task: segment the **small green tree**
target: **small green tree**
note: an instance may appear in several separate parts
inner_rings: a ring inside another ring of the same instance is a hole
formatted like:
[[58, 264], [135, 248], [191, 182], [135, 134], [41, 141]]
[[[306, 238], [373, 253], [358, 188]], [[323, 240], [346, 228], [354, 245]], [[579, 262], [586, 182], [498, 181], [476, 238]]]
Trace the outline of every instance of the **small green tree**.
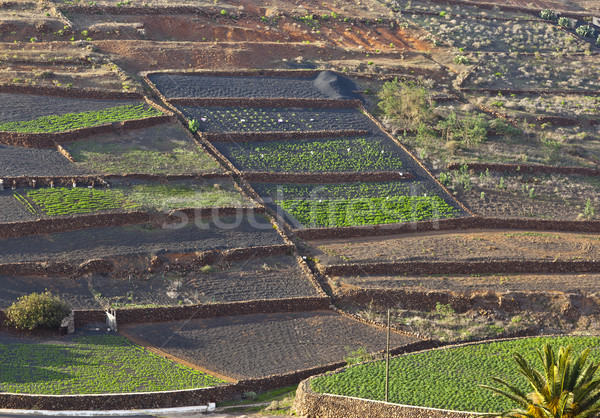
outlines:
[[188, 122], [188, 128], [190, 131], [191, 132], [195, 134], [198, 130], [199, 130], [200, 126], [199, 122], [195, 119], [193, 119]]
[[385, 83], [378, 94], [380, 101], [378, 105], [385, 117], [386, 121], [400, 129], [411, 130], [416, 129], [419, 125], [431, 122], [434, 118], [433, 112], [431, 111], [435, 104], [431, 97], [430, 93], [423, 85], [413, 82], [400, 82], [397, 78], [392, 81]]
[[37, 327], [46, 327], [50, 328], [60, 326], [61, 322], [71, 311], [70, 307], [56, 296], [52, 295], [48, 290], [42, 293], [34, 293], [20, 297], [18, 300], [9, 307], [6, 313], [9, 324], [19, 329], [26, 329], [31, 330]]
[[[514, 357], [517, 363], [519, 372], [526, 378], [533, 391], [527, 394], [514, 385], [495, 377], [491, 379], [507, 388], [501, 389], [485, 385], [483, 387], [508, 398], [517, 403], [521, 409], [513, 409], [499, 415], [503, 417], [526, 418], [583, 418], [599, 416], [600, 410], [600, 379], [593, 379], [600, 364], [586, 364], [590, 349], [586, 349], [578, 356], [572, 357], [572, 346], [560, 347], [558, 353], [554, 352], [549, 344], [545, 344], [542, 351], [536, 350], [543, 365], [543, 372], [541, 373], [528, 364], [520, 354], [516, 353]], [[497, 413], [488, 416], [499, 416]]]

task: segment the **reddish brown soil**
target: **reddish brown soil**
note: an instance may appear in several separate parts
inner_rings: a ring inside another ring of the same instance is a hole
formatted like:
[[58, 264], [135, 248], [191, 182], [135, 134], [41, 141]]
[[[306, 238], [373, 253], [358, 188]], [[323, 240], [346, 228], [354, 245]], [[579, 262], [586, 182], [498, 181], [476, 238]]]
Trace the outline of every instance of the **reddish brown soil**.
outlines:
[[363, 239], [350, 241], [318, 241], [310, 243], [316, 248], [315, 255], [322, 264], [338, 264], [346, 262], [434, 261], [475, 261], [498, 260], [540, 260], [544, 261], [561, 260], [596, 260], [600, 258], [600, 236], [589, 234], [585, 235], [574, 233], [512, 231], [475, 231], [467, 233], [445, 232], [420, 234], [398, 237]]

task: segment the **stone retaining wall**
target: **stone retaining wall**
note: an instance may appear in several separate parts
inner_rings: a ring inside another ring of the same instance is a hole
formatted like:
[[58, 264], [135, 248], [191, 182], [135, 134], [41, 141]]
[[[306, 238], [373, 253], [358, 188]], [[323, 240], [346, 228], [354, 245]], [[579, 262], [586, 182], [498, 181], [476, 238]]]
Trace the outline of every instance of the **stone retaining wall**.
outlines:
[[292, 173], [270, 172], [242, 172], [244, 179], [251, 182], [288, 183], [335, 183], [358, 182], [379, 182], [392, 181], [411, 180], [416, 177], [411, 173], [405, 172], [363, 172], [359, 173], [351, 172], [333, 172], [311, 173]]
[[122, 100], [141, 99], [144, 97], [141, 93], [133, 92], [113, 91], [90, 88], [71, 88], [53, 87], [33, 86], [9, 84], [0, 84], [0, 93], [4, 93], [27, 94], [71, 98], [100, 99], [111, 99]]
[[600, 95], [600, 91], [578, 90], [552, 90], [530, 89], [512, 89], [490, 88], [479, 88], [461, 87], [459, 91], [466, 93], [484, 93], [497, 94], [499, 93], [508, 95], [513, 94], [536, 95], [564, 95], [587, 96], [595, 96]]
[[600, 273], [600, 261], [545, 261], [527, 260], [523, 261], [507, 260], [508, 261], [440, 262], [425, 261], [421, 262], [360, 263], [336, 265], [319, 266], [321, 273], [330, 276], [351, 276], [359, 274], [390, 275], [408, 274], [413, 275], [459, 275], [482, 274], [501, 274], [518, 273], [522, 274], [549, 273], [567, 273], [571, 274], [578, 273]]
[[256, 107], [279, 108], [296, 108], [300, 107], [311, 108], [355, 108], [361, 105], [361, 100], [327, 99], [287, 98], [212, 98], [208, 97], [204, 98], [185, 98], [181, 97], [168, 99], [171, 104], [176, 105], [203, 107]]
[[370, 133], [365, 130], [325, 130], [321, 131], [287, 132], [229, 132], [225, 133], [211, 132], [197, 132], [200, 136], [208, 141], [215, 142], [234, 142], [232, 143], [247, 142], [274, 141], [332, 138], [347, 137], [364, 136]]

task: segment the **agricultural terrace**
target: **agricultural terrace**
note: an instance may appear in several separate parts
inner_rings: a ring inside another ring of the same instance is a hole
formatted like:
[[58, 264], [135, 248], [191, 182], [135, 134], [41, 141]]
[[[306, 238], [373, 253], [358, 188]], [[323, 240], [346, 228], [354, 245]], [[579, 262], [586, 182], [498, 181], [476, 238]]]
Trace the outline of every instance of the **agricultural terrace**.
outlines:
[[0, 131], [31, 133], [43, 133], [62, 132], [81, 128], [85, 128], [130, 120], [141, 119], [163, 114], [147, 104], [139, 104], [137, 105], [127, 105], [114, 107], [97, 111], [71, 113], [53, 116], [45, 116], [31, 120], [0, 123]]
[[255, 189], [267, 203], [275, 204], [282, 208], [294, 225], [309, 227], [336, 227], [407, 222], [456, 217], [464, 214], [450, 199], [444, 200], [441, 188], [438, 193], [428, 182], [382, 182], [377, 183], [313, 184], [285, 184], [279, 185], [263, 183], [252, 183]]
[[[592, 50], [591, 45], [562, 30], [559, 26], [543, 21], [532, 22], [515, 20], [499, 21], [494, 19], [484, 20], [480, 18], [470, 18], [458, 15], [453, 12], [442, 11], [437, 15], [430, 15], [414, 14], [409, 16], [411, 20], [431, 33], [437, 38], [449, 46], [468, 51], [505, 52], [523, 52], [527, 53], [542, 52], [581, 53]], [[521, 19], [531, 19], [531, 16], [523, 15]]]
[[148, 225], [136, 225], [121, 227], [90, 228], [86, 229], [41, 235], [34, 235], [0, 240], [0, 263], [8, 263], [30, 261], [74, 261], [83, 261], [103, 257], [139, 254], [153, 255], [162, 252], [190, 252], [239, 248], [240, 246], [251, 247], [283, 244], [283, 240], [266, 217], [259, 215], [249, 215], [247, 216], [230, 216], [213, 219], [198, 219], [184, 227], [176, 229], [165, 229]]
[[199, 123], [199, 130], [205, 132], [290, 132], [351, 129], [361, 130], [371, 130], [376, 129], [374, 124], [357, 109], [321, 109], [299, 108], [232, 108], [212, 107], [204, 108], [200, 107], [178, 106], [188, 119], [195, 120]]
[[395, 11], [409, 12], [411, 11], [424, 12], [437, 15], [442, 12], [449, 13], [453, 13], [462, 17], [467, 17], [480, 16], [492, 18], [525, 18], [523, 17], [531, 18], [531, 16], [522, 13], [495, 9], [490, 10], [477, 7], [477, 6], [465, 4], [459, 4], [450, 6], [443, 4], [432, 3], [426, 0], [398, 0], [396, 3], [397, 7], [393, 7]]
[[197, 74], [188, 75], [161, 73], [148, 75], [150, 79], [166, 98], [181, 98], [207, 97], [220, 98], [228, 97], [253, 98], [287, 98], [310, 99], [355, 99], [359, 97], [354, 91], [356, 87], [350, 80], [342, 78], [332, 72], [322, 72], [317, 75], [308, 77], [270, 76], [213, 76]]
[[469, 88], [473, 87], [478, 88], [528, 90], [571, 90], [595, 92], [600, 91], [600, 60], [599, 56], [577, 57], [548, 56], [528, 57], [519, 57], [513, 54], [504, 56], [500, 54], [487, 54], [478, 58], [482, 62], [465, 83], [465, 87]]
[[78, 175], [87, 174], [84, 170], [71, 162], [55, 149], [31, 148], [4, 145], [0, 145], [0, 176], [61, 176]]
[[106, 173], [110, 174], [121, 173], [176, 174], [185, 174], [222, 171], [219, 166], [201, 147], [196, 145], [180, 125], [168, 123], [144, 129], [128, 130], [118, 135], [98, 135], [63, 145], [75, 160], [74, 166], [78, 169], [90, 173]]
[[103, 189], [83, 187], [68, 187], [29, 189], [14, 191], [12, 195], [34, 215], [60, 216], [111, 211], [126, 211], [146, 209], [155, 210], [166, 210], [184, 208], [233, 207], [252, 206], [251, 202], [234, 189], [231, 183], [224, 181], [218, 181], [195, 182], [188, 181], [164, 184], [158, 183], [151, 183], [119, 184], [117, 181], [111, 189]]
[[406, 171], [414, 164], [408, 156], [395, 144], [389, 138], [382, 136], [301, 140], [295, 141], [276, 141], [233, 144], [227, 143], [216, 143], [217, 148], [242, 171], [295, 172], [327, 172]]
[[[153, 346], [162, 346], [161, 350], [198, 365], [207, 370], [236, 379], [255, 378], [321, 366], [342, 361], [349, 352], [364, 346], [370, 352], [384, 350], [386, 343], [385, 331], [345, 317], [330, 311], [313, 311], [311, 312], [256, 314], [147, 324], [128, 324], [120, 328], [123, 333]], [[416, 337], [392, 333], [390, 345], [395, 347], [418, 341]], [[164, 335], [172, 336], [166, 342]]]
[[4, 105], [0, 109], [0, 122], [4, 123], [11, 122], [30, 121], [45, 117], [58, 116], [69, 114], [106, 111], [107, 109], [125, 107], [129, 108], [140, 104], [140, 101], [126, 100], [108, 100], [58, 97], [37, 95], [21, 94], [0, 93], [0, 100]]
[[12, 393], [57, 395], [70, 394], [111, 393], [162, 391], [199, 388], [219, 385], [225, 383], [219, 379], [169, 360], [150, 352], [119, 335], [107, 334], [77, 334], [58, 341], [49, 341], [44, 343], [0, 336], [0, 389], [4, 392]]
[[49, 291], [69, 304], [73, 309], [102, 309], [108, 306], [115, 309], [128, 308], [138, 308], [245, 301], [318, 296], [315, 288], [294, 257], [290, 255], [278, 255], [267, 257], [257, 257], [247, 260], [231, 262], [220, 261], [210, 266], [206, 266], [198, 272], [179, 272], [157, 273], [140, 277], [133, 275], [92, 275], [84, 278], [24, 276], [4, 276], [0, 278], [0, 307], [5, 310], [21, 296], [35, 292]]
[[[389, 397], [390, 402], [399, 404], [473, 412], [498, 412], [507, 410], [517, 406], [506, 399], [478, 386], [482, 384], [497, 386], [489, 377], [498, 377], [509, 380], [526, 393], [531, 389], [518, 371], [511, 354], [518, 351], [531, 364], [541, 367], [536, 351], [547, 342], [555, 346], [572, 344], [576, 353], [588, 347], [592, 350], [590, 356], [593, 362], [600, 361], [600, 354], [597, 348], [600, 343], [600, 339], [596, 337], [538, 337], [446, 348], [405, 355], [393, 358], [390, 362]], [[325, 375], [314, 378], [311, 382], [312, 390], [321, 393], [326, 393], [384, 401], [385, 362], [377, 361], [346, 368], [343, 372]]]

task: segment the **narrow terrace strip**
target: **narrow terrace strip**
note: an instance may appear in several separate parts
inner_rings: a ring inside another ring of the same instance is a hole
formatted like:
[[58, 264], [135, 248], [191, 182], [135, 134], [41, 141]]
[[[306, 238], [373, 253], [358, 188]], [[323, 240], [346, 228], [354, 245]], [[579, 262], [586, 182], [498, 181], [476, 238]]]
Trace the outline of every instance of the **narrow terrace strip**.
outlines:
[[332, 172], [310, 173], [285, 173], [263, 172], [244, 172], [242, 177], [248, 181], [261, 182], [302, 183], [321, 183], [325, 184], [330, 183], [365, 182], [373, 182], [382, 181], [380, 182], [393, 181], [412, 180], [416, 177], [411, 173], [399, 171], [393, 171], [387, 172], [383, 171], [381, 172], [365, 172], [361, 173], [351, 172]]

